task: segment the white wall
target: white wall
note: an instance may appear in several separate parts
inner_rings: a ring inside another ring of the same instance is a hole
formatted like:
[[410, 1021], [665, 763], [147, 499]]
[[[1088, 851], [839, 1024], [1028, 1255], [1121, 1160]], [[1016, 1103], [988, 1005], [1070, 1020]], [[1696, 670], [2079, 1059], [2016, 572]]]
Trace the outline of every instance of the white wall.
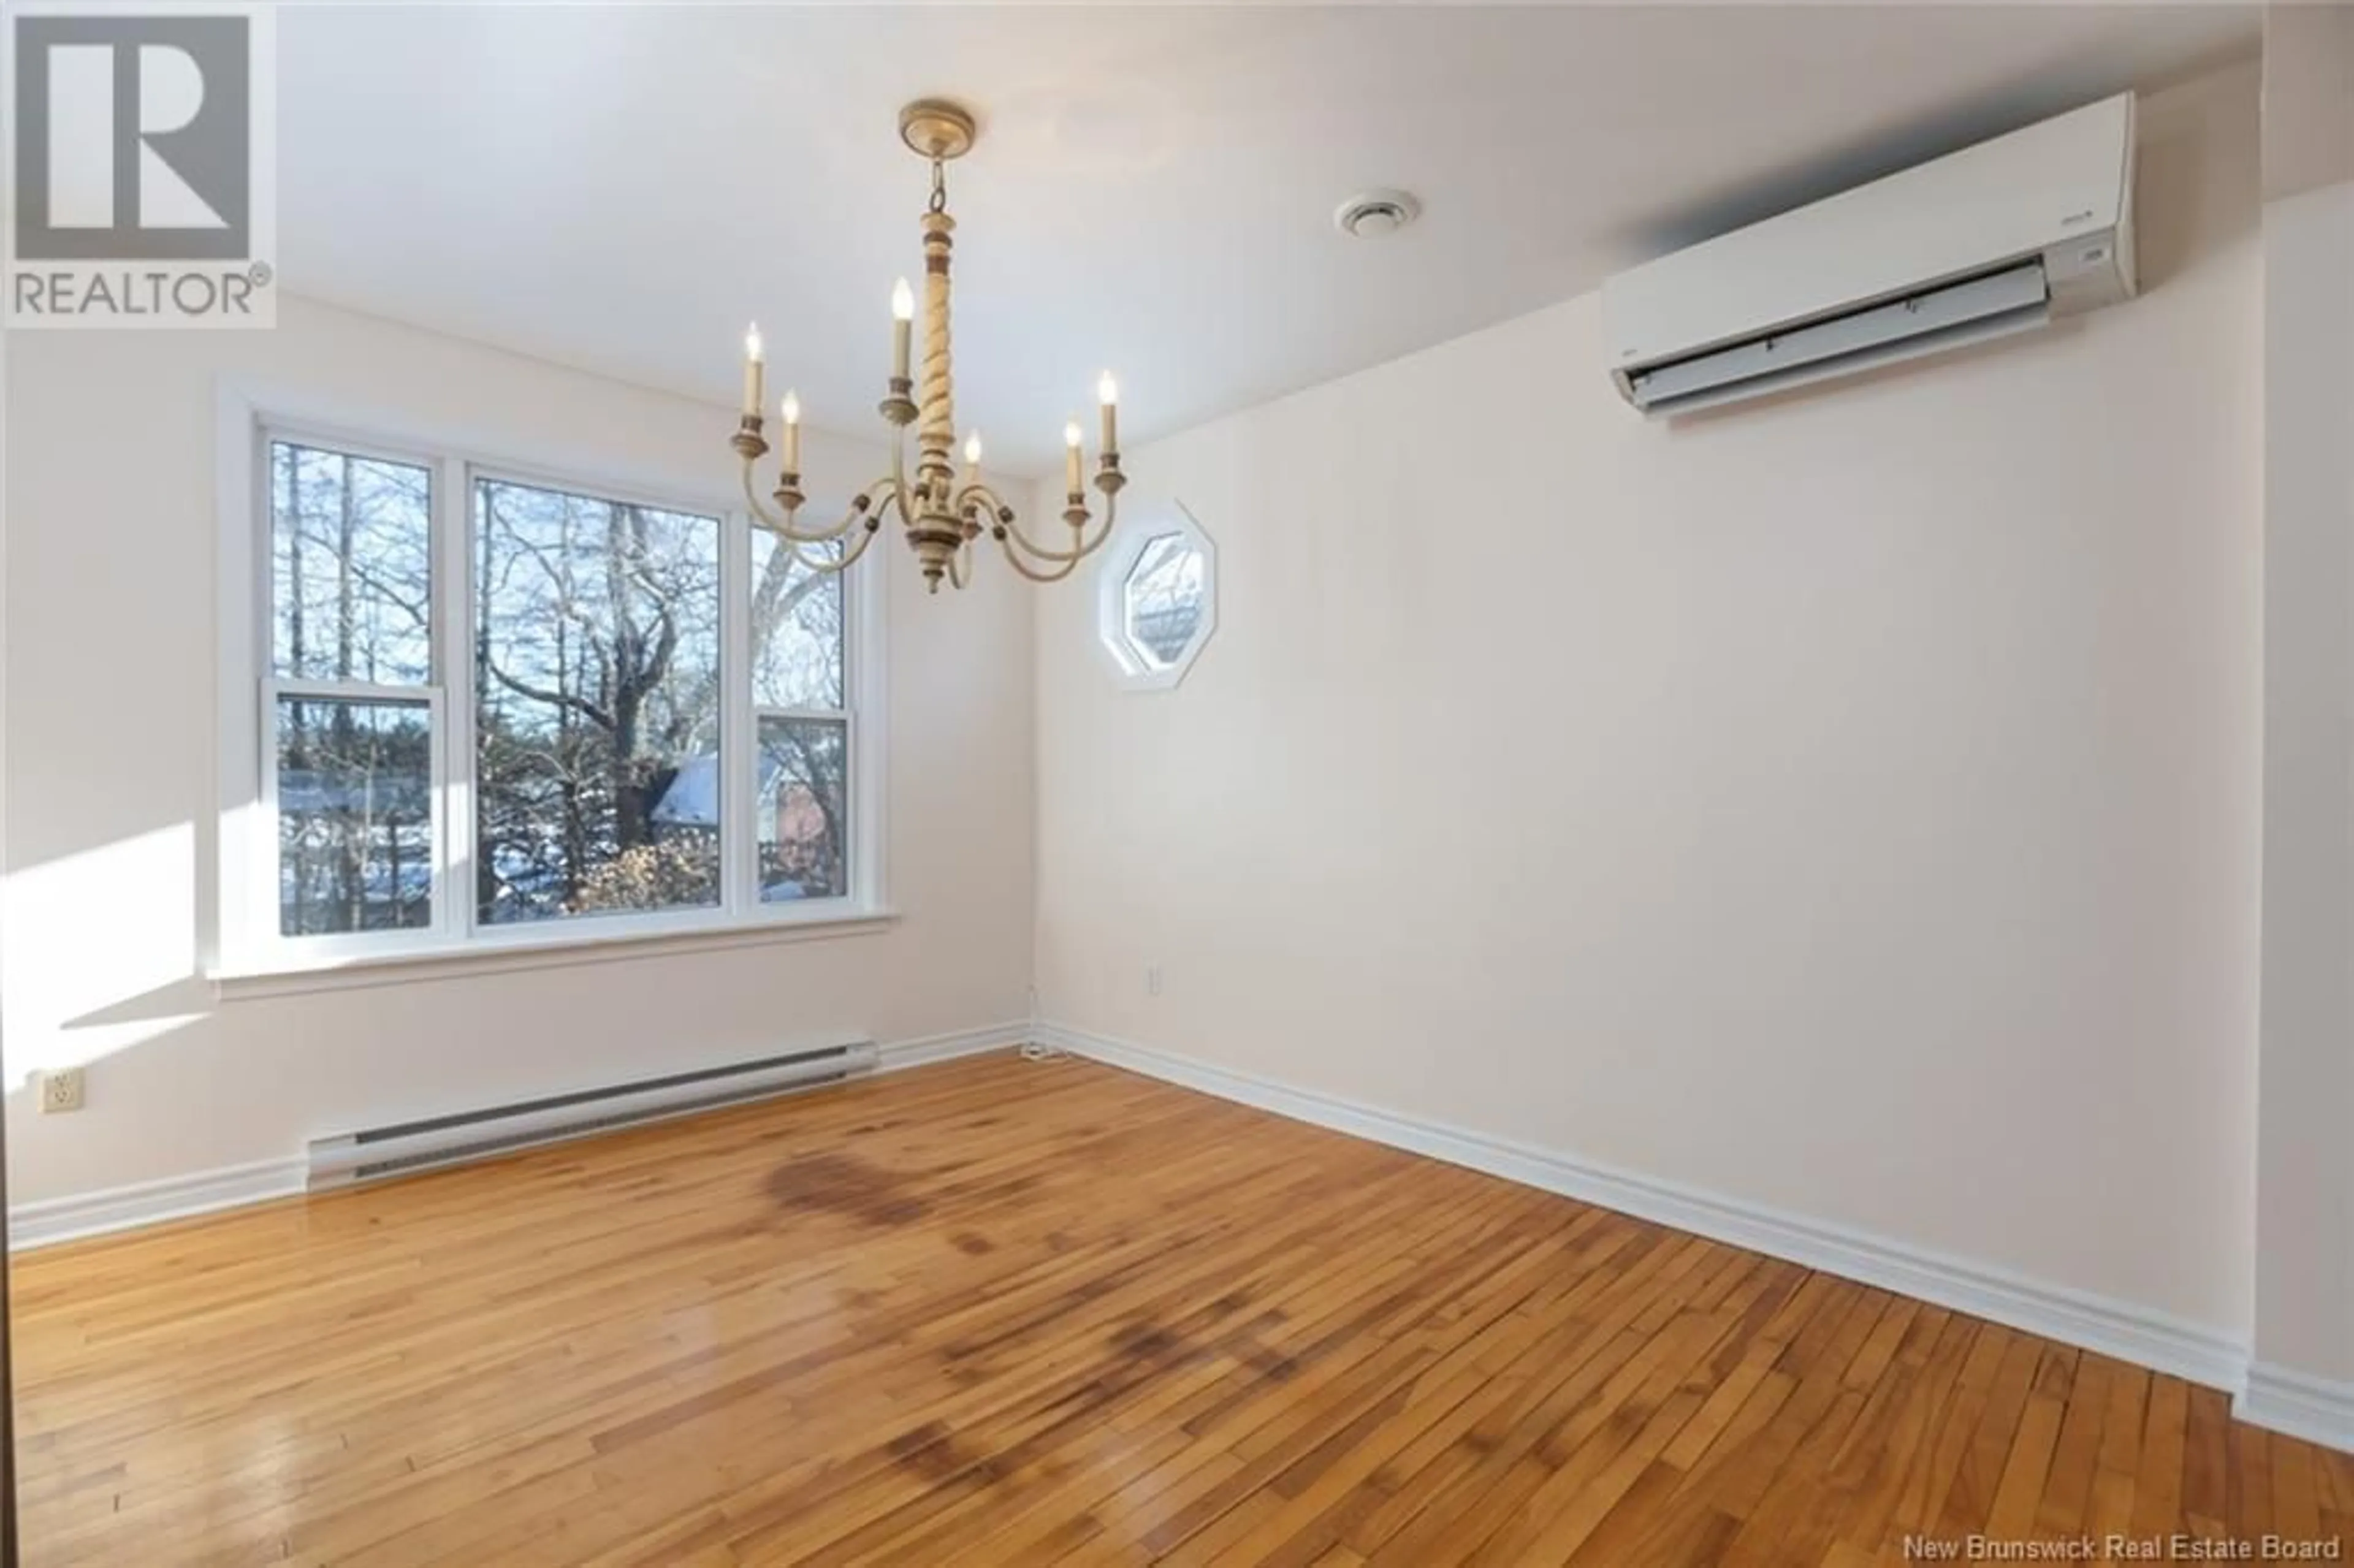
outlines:
[[2342, 183], [2266, 203], [2264, 217], [2267, 327], [2265, 725], [2261, 1255], [2256, 1334], [2260, 1360], [2354, 1382], [2354, 183]]
[[2354, 7], [2274, 6], [2267, 14], [2264, 154], [2265, 683], [2261, 1142], [2253, 1353], [2261, 1366], [2340, 1382], [2345, 1440], [2354, 1440]]
[[1591, 295], [1131, 452], [1138, 513], [1173, 493], [1216, 537], [1223, 568], [1219, 630], [1175, 694], [1119, 692], [1094, 645], [1089, 594], [1038, 598], [1039, 980], [1044, 1016], [1068, 1025], [1982, 1261], [2244, 1336], [2251, 1284], [2260, 779], [2261, 323], [2255, 74], [2247, 67], [2143, 105], [2144, 298], [2045, 334], [1681, 425], [1646, 424], [1609, 391]]
[[[19, 1202], [292, 1155], [319, 1132], [748, 1054], [849, 1029], [888, 1043], [1023, 1018], [1031, 961], [1031, 625], [1023, 591], [1000, 575], [960, 597], [926, 599], [905, 549], [883, 539], [862, 569], [889, 573], [889, 899], [904, 917], [888, 932], [691, 952], [614, 951], [576, 967], [223, 1002], [198, 976], [201, 924], [210, 918], [215, 793], [215, 383], [224, 376], [377, 408], [395, 420], [470, 432], [480, 450], [577, 453], [591, 469], [673, 474], [698, 492], [732, 480], [734, 413], [297, 300], [287, 302], [275, 332], [12, 333], [6, 391], [5, 913], [5, 1016], [12, 1199]], [[31, 1068], [87, 1061], [89, 1107], [80, 1115], [37, 1117], [22, 1084]], [[877, 452], [812, 435], [807, 468], [856, 483], [880, 469]]]

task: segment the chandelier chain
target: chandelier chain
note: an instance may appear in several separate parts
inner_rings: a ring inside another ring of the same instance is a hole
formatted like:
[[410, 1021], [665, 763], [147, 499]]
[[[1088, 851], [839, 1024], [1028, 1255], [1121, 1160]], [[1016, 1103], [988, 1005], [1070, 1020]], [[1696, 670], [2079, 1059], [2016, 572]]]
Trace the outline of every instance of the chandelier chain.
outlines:
[[945, 211], [947, 204], [945, 183], [945, 165], [943, 160], [936, 157], [931, 162], [931, 188], [928, 209], [928, 213], [937, 214]]

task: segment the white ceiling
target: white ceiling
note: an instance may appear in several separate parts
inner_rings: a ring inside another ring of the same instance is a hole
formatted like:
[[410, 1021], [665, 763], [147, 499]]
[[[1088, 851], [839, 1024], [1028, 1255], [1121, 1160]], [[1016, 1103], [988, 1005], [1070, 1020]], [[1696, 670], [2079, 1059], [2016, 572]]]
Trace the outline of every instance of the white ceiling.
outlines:
[[[1099, 366], [1119, 370], [1130, 442], [1380, 361], [1586, 290], [1617, 267], [2068, 106], [2253, 50], [2259, 22], [2247, 5], [1072, 7], [414, 6], [286, 7], [280, 14], [281, 271], [291, 290], [646, 384], [732, 402], [743, 323], [757, 316], [769, 339], [771, 388], [798, 386], [815, 427], [877, 434], [892, 279], [917, 273], [926, 171], [896, 140], [896, 110], [916, 95], [954, 94], [983, 116], [980, 147], [953, 168], [959, 419], [986, 432], [993, 463], [1035, 470], [1053, 460], [1064, 415], [1085, 409]], [[1425, 202], [1420, 224], [1384, 241], [1345, 240], [1330, 220], [1341, 197], [1373, 185], [1407, 187]]]

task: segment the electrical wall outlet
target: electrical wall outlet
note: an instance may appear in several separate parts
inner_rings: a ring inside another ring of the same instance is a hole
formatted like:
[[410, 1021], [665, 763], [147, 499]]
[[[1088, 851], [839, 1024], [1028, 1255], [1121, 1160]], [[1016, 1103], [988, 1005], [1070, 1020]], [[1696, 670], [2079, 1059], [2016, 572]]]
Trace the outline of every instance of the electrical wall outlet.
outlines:
[[1147, 995], [1157, 997], [1162, 993], [1162, 973], [1160, 966], [1155, 964], [1147, 966], [1145, 973], [1145, 983]]
[[44, 1071], [40, 1075], [40, 1108], [43, 1113], [70, 1112], [81, 1110], [84, 1104], [84, 1070], [79, 1066]]

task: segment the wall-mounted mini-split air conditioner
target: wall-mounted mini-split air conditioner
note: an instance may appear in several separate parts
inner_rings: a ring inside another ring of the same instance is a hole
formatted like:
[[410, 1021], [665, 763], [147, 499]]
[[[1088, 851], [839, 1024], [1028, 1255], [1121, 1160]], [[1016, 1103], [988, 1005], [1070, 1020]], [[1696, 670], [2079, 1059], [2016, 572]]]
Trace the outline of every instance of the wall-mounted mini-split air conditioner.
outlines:
[[1623, 397], [1646, 414], [1665, 415], [1709, 408], [2040, 326], [2052, 319], [2119, 302], [2134, 294], [2135, 98], [2126, 92], [1656, 260], [1606, 281], [1602, 310], [1611, 374]]

